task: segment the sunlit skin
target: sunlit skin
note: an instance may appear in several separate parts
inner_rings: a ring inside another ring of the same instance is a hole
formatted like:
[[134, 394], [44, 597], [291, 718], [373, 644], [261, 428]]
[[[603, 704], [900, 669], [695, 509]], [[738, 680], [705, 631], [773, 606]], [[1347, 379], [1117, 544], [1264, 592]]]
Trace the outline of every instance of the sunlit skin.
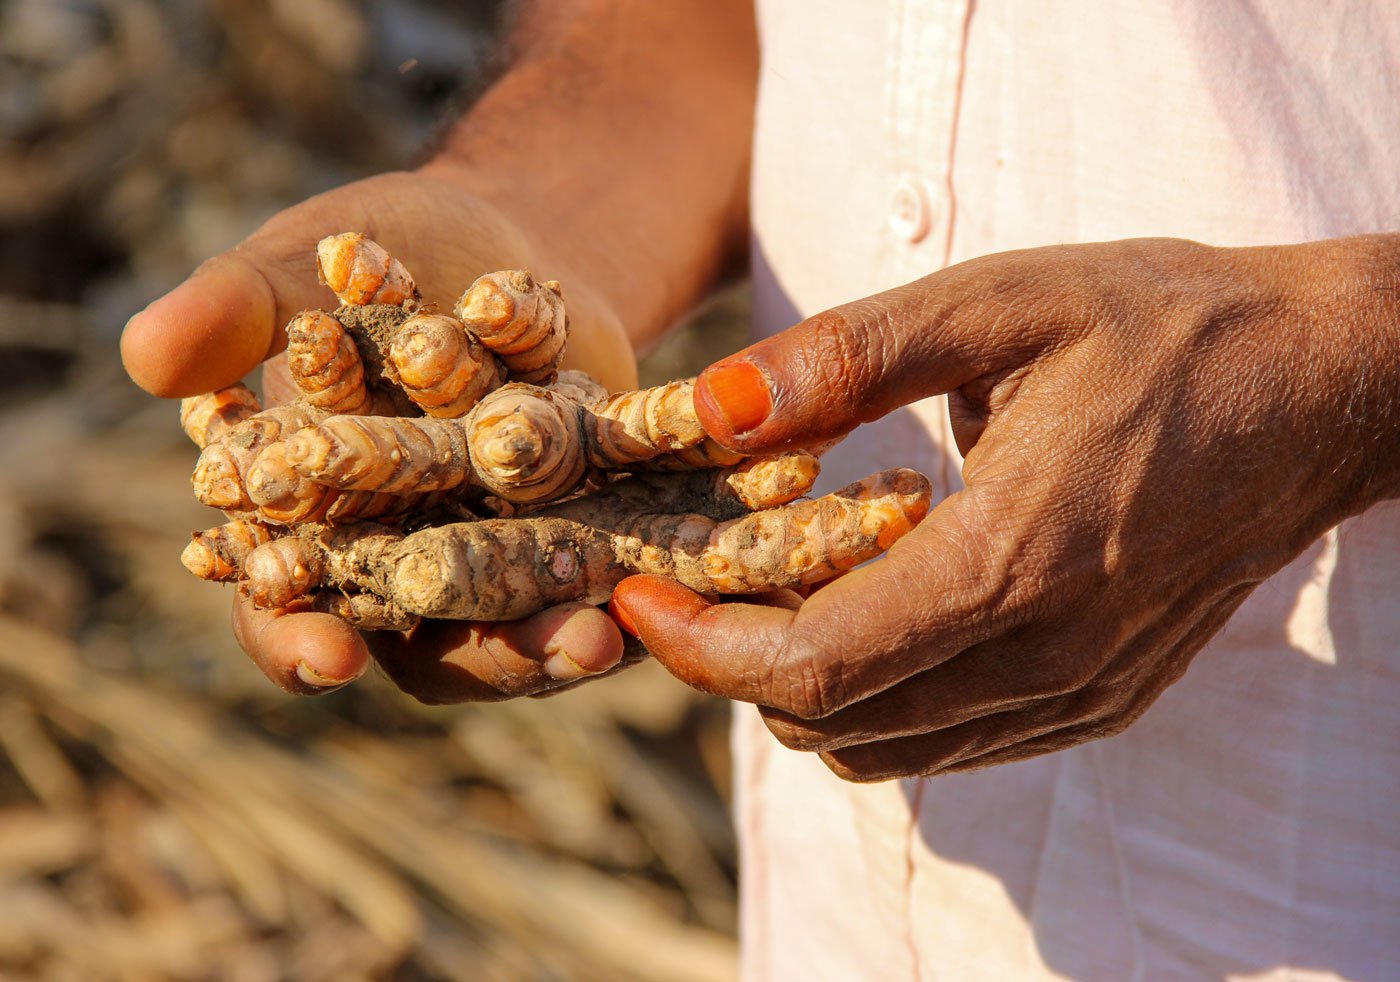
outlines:
[[[634, 348], [650, 343], [740, 260], [746, 236], [747, 153], [757, 64], [751, 7], [741, 1], [711, 4], [701, 19], [679, 5], [637, 5], [604, 0], [526, 4], [512, 42], [514, 65], [447, 136], [438, 155], [418, 170], [382, 175], [326, 193], [276, 215], [240, 246], [205, 263], [187, 281], [130, 320], [122, 341], [123, 360], [135, 382], [160, 397], [186, 396], [231, 384], [286, 347], [285, 325], [300, 309], [330, 305], [331, 293], [317, 282], [314, 244], [326, 235], [357, 230], [384, 244], [411, 271], [425, 298], [446, 311], [475, 277], [494, 269], [523, 269], [565, 284], [571, 335], [563, 366], [586, 369], [615, 391], [636, 387]], [[236, 600], [233, 624], [241, 645], [274, 682], [295, 693], [325, 692], [365, 672], [373, 652], [391, 677], [420, 700], [446, 702], [536, 693], [609, 668], [622, 656], [622, 637], [607, 615], [593, 607], [565, 606], [513, 624], [433, 624], [411, 636], [361, 636], [328, 614], [256, 610]], [[285, 379], [274, 376], [265, 385], [269, 403], [285, 397]]]
[[[1400, 236], [1378, 235], [1300, 245], [1234, 250], [1164, 239], [1054, 247], [984, 257], [818, 315], [707, 370], [695, 391], [701, 421], [721, 445], [750, 453], [818, 443], [920, 398], [947, 395], [967, 483], [878, 561], [813, 592], [720, 604], [658, 577], [632, 577], [617, 589], [610, 612], [679, 678], [707, 692], [756, 704], [777, 740], [820, 757], [842, 779], [865, 781], [977, 768], [1049, 752], [1122, 730], [1153, 702], [1254, 588], [1335, 523], [1397, 493], [1397, 379], [1400, 375]], [[632, 384], [632, 349], [650, 342], [739, 259], [747, 228], [745, 187], [755, 74], [752, 9], [740, 0], [710, 5], [699, 19], [679, 5], [575, 0], [527, 4], [513, 66], [445, 141], [441, 155], [421, 170], [353, 184], [289, 210], [131, 321], [122, 350], [132, 377], [157, 395], [183, 395], [232, 382], [285, 344], [280, 327], [299, 309], [326, 301], [314, 278], [312, 244], [328, 232], [364, 230], [405, 261], [431, 301], [447, 303], [482, 270], [525, 267], [564, 284], [575, 335], [568, 361], [597, 373], [614, 389]], [[411, 635], [360, 637], [329, 615], [256, 611], [235, 606], [238, 639], [273, 680], [294, 691], [323, 691], [362, 674], [373, 652], [394, 682], [429, 703], [533, 694], [606, 671], [623, 651], [615, 622], [594, 608], [562, 607], [511, 625], [432, 624]]]
[[945, 500], [884, 558], [786, 606], [717, 603], [654, 576], [623, 581], [611, 604], [671, 672], [699, 689], [758, 704], [772, 734], [790, 748], [815, 752], [843, 779], [869, 781], [978, 768], [1058, 750], [1124, 729], [1172, 682], [1249, 593], [1332, 525], [1399, 491], [1400, 236], [1379, 235], [1276, 248], [1220, 249], [1169, 239], [1042, 248], [985, 257], [814, 317], [709, 369], [697, 383], [697, 406], [706, 428], [726, 445], [752, 453], [833, 437], [919, 398], [947, 393], [967, 488]]

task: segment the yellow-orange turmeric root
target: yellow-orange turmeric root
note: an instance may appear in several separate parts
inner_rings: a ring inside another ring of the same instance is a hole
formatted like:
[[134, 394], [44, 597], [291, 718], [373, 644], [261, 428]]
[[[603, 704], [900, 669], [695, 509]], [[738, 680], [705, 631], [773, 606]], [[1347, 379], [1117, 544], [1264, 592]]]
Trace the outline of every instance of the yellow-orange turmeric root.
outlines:
[[[820, 467], [812, 452], [748, 459], [710, 440], [697, 420], [691, 380], [611, 396], [585, 373], [557, 370], [568, 323], [558, 283], [539, 283], [522, 270], [488, 274], [472, 284], [456, 307], [457, 318], [421, 307], [411, 275], [383, 249], [357, 232], [325, 238], [317, 248], [318, 270], [343, 303], [334, 313], [307, 310], [288, 326], [289, 366], [302, 396], [297, 404], [261, 411], [249, 390], [236, 386], [182, 403], [182, 426], [202, 450], [192, 482], [199, 500], [225, 510], [234, 521], [194, 535], [181, 560], [197, 575], [212, 580], [240, 580], [259, 606], [327, 611], [364, 630], [408, 630], [424, 617], [482, 620], [513, 620], [565, 601], [602, 602], [630, 572], [659, 573], [706, 593], [746, 593], [820, 582], [878, 554], [920, 519], [929, 506], [929, 482], [910, 471], [889, 471], [815, 501], [794, 501], [811, 488]], [[476, 513], [503, 517], [461, 522]]]
[[241, 421], [204, 449], [199, 458], [191, 481], [195, 496], [201, 503], [230, 512], [251, 512], [256, 508], [246, 488], [246, 476], [248, 469], [261, 451], [282, 437], [326, 417], [325, 412], [302, 404], [294, 404], [264, 410]]
[[224, 582], [239, 579], [242, 575], [247, 557], [258, 547], [273, 540], [273, 532], [267, 525], [254, 521], [237, 519], [220, 526], [194, 533], [191, 542], [181, 554], [182, 564], [193, 574], [205, 580]]
[[298, 472], [287, 460], [287, 441], [276, 441], [264, 448], [246, 470], [246, 492], [256, 510], [257, 518], [274, 525], [289, 526], [305, 522], [341, 523], [353, 520], [387, 521], [418, 513], [428, 513], [446, 504], [448, 499], [444, 495], [425, 492], [398, 494], [359, 490], [341, 491], [316, 483]]
[[316, 249], [318, 278], [346, 305], [388, 304], [395, 305], [418, 298], [418, 291], [412, 277], [400, 262], [389, 255], [385, 249], [362, 233], [351, 232], [326, 237], [319, 242]]
[[821, 470], [817, 457], [800, 450], [779, 455], [747, 458], [734, 467], [666, 473], [643, 473], [608, 484], [591, 494], [532, 510], [531, 515], [566, 518], [587, 525], [614, 528], [631, 515], [664, 513], [696, 513], [720, 522], [789, 503], [810, 492]]
[[240, 383], [229, 387], [208, 393], [183, 399], [180, 404], [180, 419], [182, 428], [186, 434], [201, 450], [220, 439], [236, 425], [259, 411], [261, 407], [255, 394]]
[[[771, 508], [787, 503], [809, 491], [820, 469], [816, 458], [803, 452], [793, 452], [774, 457], [752, 458], [736, 468], [668, 474], [649, 474], [615, 482], [597, 493], [538, 510], [531, 517], [559, 518], [602, 529], [625, 529], [637, 516], [661, 513], [693, 513], [718, 522], [745, 516], [750, 510]], [[270, 542], [281, 531], [251, 522], [236, 522], [197, 534], [188, 552], [194, 557], [196, 546], [217, 552], [224, 562], [215, 576], [212, 562], [186, 562], [188, 568], [205, 579], [247, 578], [251, 595], [263, 606], [283, 606], [320, 586], [323, 572], [320, 554], [306, 538], [288, 537], [249, 556], [254, 548]], [[379, 502], [409, 500], [372, 492], [327, 492], [345, 498], [372, 498]], [[238, 535], [236, 550], [222, 543], [231, 534]], [[256, 535], [245, 533], [242, 526], [251, 526]]]
[[697, 469], [733, 467], [745, 459], [743, 454], [725, 448], [711, 438], [707, 437], [698, 444], [639, 461], [632, 466], [636, 470], [667, 472]]
[[[691, 383], [685, 381], [613, 397], [593, 411], [567, 396], [568, 388], [547, 389], [514, 382], [487, 394], [464, 420], [377, 417], [333, 417], [288, 439], [287, 460], [310, 479], [338, 488], [398, 492], [449, 488], [472, 482], [509, 502], [534, 503], [558, 499], [576, 491], [590, 466], [620, 470], [665, 455], [668, 469], [683, 469], [692, 458], [701, 466], [731, 466], [743, 458], [710, 442], [694, 418]], [[688, 461], [671, 460], [689, 449]], [[573, 386], [592, 400], [593, 394]]]
[[305, 531], [297, 540], [278, 539], [254, 552], [268, 554], [273, 586], [259, 591], [271, 603], [281, 603], [326, 585], [372, 594], [410, 613], [428, 617], [475, 620], [514, 620], [566, 601], [604, 602], [620, 579], [637, 571], [669, 576], [698, 591], [740, 594], [819, 583], [878, 555], [921, 520], [930, 505], [929, 481], [912, 471], [892, 469], [822, 498], [790, 504], [722, 523], [697, 514], [622, 514], [593, 526], [555, 517], [476, 521], [432, 527], [408, 535], [370, 524]]
[[295, 599], [311, 592], [321, 583], [325, 573], [321, 550], [308, 540], [296, 535], [270, 540], [251, 551], [245, 558], [243, 568], [247, 581], [247, 589], [255, 605], [265, 608], [283, 608]]
[[388, 361], [409, 398], [430, 417], [457, 418], [466, 415], [486, 394], [505, 382], [505, 367], [456, 318], [440, 313], [420, 312], [407, 319], [394, 335], [388, 353]]
[[712, 497], [723, 497], [725, 488], [744, 506], [753, 511], [762, 510], [791, 502], [809, 492], [820, 473], [820, 463], [816, 455], [803, 451], [795, 451], [775, 456], [747, 458], [728, 468], [716, 470], [698, 470], [698, 474], [711, 475], [710, 480], [716, 484]]
[[411, 630], [420, 622], [421, 618], [373, 594], [348, 592], [333, 589], [318, 591], [311, 595], [311, 609], [337, 616], [356, 629], [368, 631], [384, 630], [401, 631]]
[[600, 406], [584, 417], [589, 460], [595, 466], [602, 468], [618, 467], [696, 445], [705, 439], [706, 435], [695, 414], [693, 399], [693, 380], [683, 380], [651, 388], [612, 395]]
[[510, 270], [484, 274], [478, 278], [459, 299], [454, 312], [469, 331], [500, 358], [513, 380], [547, 385], [555, 377], [567, 336], [567, 322], [560, 284], [556, 281], [536, 282], [527, 270]]
[[306, 310], [294, 317], [287, 327], [287, 362], [290, 376], [307, 404], [337, 414], [363, 414], [372, 412], [374, 401], [366, 384], [363, 360], [354, 341], [341, 323], [331, 315], [319, 310]]
[[560, 371], [554, 382], [549, 385], [550, 389], [568, 398], [588, 410], [595, 410], [609, 400], [609, 394], [604, 386], [590, 375], [583, 371], [570, 369]]

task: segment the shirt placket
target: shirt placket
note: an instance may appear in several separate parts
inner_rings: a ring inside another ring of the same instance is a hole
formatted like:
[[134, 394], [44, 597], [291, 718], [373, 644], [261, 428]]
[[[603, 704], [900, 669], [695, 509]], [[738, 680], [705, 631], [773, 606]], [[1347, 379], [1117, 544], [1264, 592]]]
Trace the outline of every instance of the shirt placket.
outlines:
[[[972, 26], [973, 0], [899, 0], [889, 25], [890, 72], [886, 84], [889, 160], [889, 210], [886, 222], [881, 274], [887, 284], [905, 283], [948, 265], [952, 254], [952, 235], [959, 209], [951, 174], [958, 145], [959, 114], [966, 63], [967, 33]], [[923, 979], [927, 973], [921, 963], [914, 914], [914, 878], [919, 873], [914, 850], [921, 849], [917, 815], [924, 803], [924, 783], [917, 779], [900, 782], [908, 804], [904, 834], [895, 839], [903, 853], [899, 886], [910, 979]], [[945, 399], [931, 399], [921, 409], [926, 422], [944, 433], [945, 445], [953, 445]], [[941, 472], [932, 475], [939, 496], [950, 494], [959, 476], [950, 456]]]
[[890, 70], [887, 77], [886, 116], [888, 123], [888, 209], [881, 277], [891, 283], [902, 282], [938, 269], [949, 261], [957, 203], [951, 177], [956, 148], [967, 34], [974, 0], [902, 0], [894, 5], [889, 28]]

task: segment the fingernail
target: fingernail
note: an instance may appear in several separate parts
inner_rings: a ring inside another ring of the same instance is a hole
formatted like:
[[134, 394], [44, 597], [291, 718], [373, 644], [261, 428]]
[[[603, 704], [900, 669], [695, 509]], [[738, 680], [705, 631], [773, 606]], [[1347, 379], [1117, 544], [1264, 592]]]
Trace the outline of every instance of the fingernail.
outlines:
[[632, 618], [620, 601], [614, 596], [609, 605], [608, 611], [615, 623], [634, 638], [639, 637], [639, 632], [634, 623]]
[[551, 677], [558, 680], [571, 680], [595, 674], [575, 660], [565, 651], [561, 649], [550, 655], [543, 664], [544, 671]]
[[310, 666], [304, 659], [297, 662], [296, 671], [297, 678], [306, 685], [317, 688], [332, 688], [342, 686], [354, 681], [355, 677], [339, 679], [335, 679], [322, 674]]
[[746, 433], [759, 425], [771, 414], [772, 400], [767, 379], [758, 367], [748, 361], [739, 361], [714, 368], [701, 375], [697, 389], [700, 396], [706, 399], [722, 418], [733, 434]]

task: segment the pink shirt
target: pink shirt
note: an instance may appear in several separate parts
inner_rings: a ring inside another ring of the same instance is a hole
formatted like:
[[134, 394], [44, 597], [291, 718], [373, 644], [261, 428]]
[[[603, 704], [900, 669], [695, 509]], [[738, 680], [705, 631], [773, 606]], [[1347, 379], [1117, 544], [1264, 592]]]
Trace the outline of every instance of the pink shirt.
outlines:
[[[1069, 751], [976, 774], [871, 786], [843, 785], [813, 756], [783, 750], [746, 706], [737, 724], [745, 972], [750, 979], [953, 979], [1400, 978], [1400, 534], [1400, 505], [1383, 505], [1331, 532], [1254, 594], [1180, 681], [1126, 734]], [[1018, 247], [1141, 236], [1181, 236], [1220, 245], [1288, 242], [1400, 228], [1400, 4], [1359, 0], [758, 0], [763, 56], [753, 180], [757, 330], [769, 334], [813, 313], [977, 255]], [[822, 480], [828, 488], [889, 465], [918, 466], [946, 493], [958, 486], [958, 464], [940, 399], [898, 411], [834, 451]]]

